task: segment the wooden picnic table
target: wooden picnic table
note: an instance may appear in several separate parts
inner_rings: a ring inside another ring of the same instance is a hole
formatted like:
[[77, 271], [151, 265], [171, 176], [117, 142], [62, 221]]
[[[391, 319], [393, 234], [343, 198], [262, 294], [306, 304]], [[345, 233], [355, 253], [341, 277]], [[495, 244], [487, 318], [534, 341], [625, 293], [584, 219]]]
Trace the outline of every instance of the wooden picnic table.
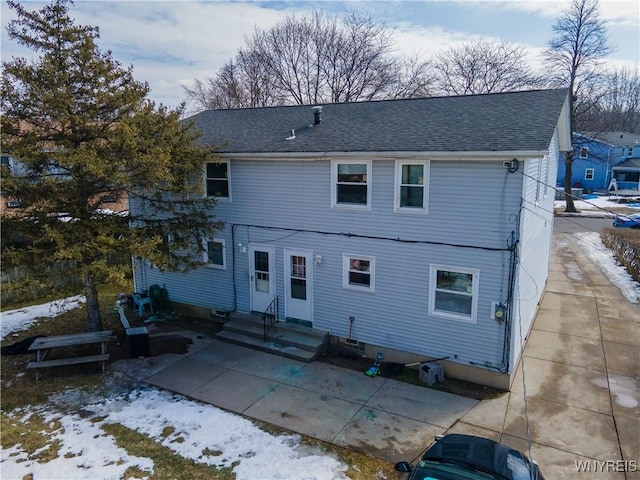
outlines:
[[[38, 337], [28, 349], [36, 352], [36, 361], [28, 363], [27, 368], [32, 369], [37, 369], [47, 367], [70, 365], [82, 363], [97, 362], [101, 363], [102, 370], [104, 373], [105, 362], [111, 356], [106, 351], [108, 341], [113, 338], [113, 330], [105, 330], [107, 331], [88, 332], [77, 334], [71, 334], [54, 336]], [[101, 353], [94, 355], [70, 357], [51, 360], [44, 360], [50, 350], [56, 348], [69, 347], [92, 344], [101, 343]], [[38, 371], [36, 371], [36, 380], [38, 380]]]

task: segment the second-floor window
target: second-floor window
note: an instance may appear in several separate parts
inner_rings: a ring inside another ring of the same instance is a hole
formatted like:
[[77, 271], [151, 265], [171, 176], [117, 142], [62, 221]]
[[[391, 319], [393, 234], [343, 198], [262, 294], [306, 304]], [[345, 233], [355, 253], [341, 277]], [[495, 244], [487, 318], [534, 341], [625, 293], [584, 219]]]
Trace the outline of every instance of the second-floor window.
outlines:
[[588, 158], [588, 147], [581, 147], [579, 150], [579, 158]]
[[230, 192], [229, 161], [221, 161], [219, 162], [210, 162], [206, 164], [206, 195], [209, 197], [223, 198], [230, 199], [231, 197]]
[[363, 209], [370, 209], [371, 189], [370, 181], [371, 165], [371, 161], [334, 161], [332, 163], [332, 207], [352, 208]]
[[396, 161], [395, 168], [395, 183], [394, 210], [398, 212], [411, 213], [427, 213], [428, 186], [429, 180], [429, 167], [430, 165], [428, 161]]

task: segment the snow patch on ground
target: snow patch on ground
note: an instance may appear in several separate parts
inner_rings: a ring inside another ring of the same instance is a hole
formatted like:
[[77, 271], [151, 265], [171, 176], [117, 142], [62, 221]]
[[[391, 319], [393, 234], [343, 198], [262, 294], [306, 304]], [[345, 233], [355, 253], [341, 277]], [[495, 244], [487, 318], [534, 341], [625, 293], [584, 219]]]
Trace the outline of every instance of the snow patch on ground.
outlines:
[[85, 297], [79, 295], [49, 302], [44, 304], [6, 311], [0, 312], [0, 339], [4, 339], [9, 333], [16, 333], [27, 329], [39, 318], [53, 318], [67, 311], [78, 307], [86, 301]]
[[632, 303], [638, 303], [640, 299], [640, 284], [633, 279], [623, 266], [617, 265], [612, 253], [602, 242], [599, 232], [581, 232], [574, 234], [576, 238], [580, 243], [586, 255], [596, 264], [612, 283], [618, 287], [625, 298]]

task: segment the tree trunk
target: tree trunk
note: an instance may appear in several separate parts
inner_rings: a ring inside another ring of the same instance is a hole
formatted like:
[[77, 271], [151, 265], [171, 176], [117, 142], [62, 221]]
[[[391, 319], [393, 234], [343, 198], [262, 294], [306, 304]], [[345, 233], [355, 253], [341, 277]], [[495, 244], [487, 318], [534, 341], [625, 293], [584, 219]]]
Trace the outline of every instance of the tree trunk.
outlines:
[[566, 205], [565, 212], [573, 213], [577, 212], [572, 194], [572, 186], [571, 182], [572, 178], [572, 168], [573, 152], [568, 150], [565, 155], [565, 169], [564, 186]]
[[88, 325], [88, 331], [92, 332], [95, 331], [102, 331], [103, 329], [98, 298], [97, 288], [88, 274], [85, 276], [84, 289], [86, 300], [86, 306]]

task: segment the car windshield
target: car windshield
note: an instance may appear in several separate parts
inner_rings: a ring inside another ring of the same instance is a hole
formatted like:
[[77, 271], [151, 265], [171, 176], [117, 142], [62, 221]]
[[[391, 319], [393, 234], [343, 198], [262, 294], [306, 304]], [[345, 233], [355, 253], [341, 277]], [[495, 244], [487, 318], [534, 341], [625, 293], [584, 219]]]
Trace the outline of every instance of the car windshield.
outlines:
[[445, 459], [437, 460], [429, 459], [431, 460], [423, 460], [418, 463], [414, 469], [410, 478], [412, 480], [502, 480], [504, 477], [480, 470], [472, 465], [462, 462], [446, 460]]

